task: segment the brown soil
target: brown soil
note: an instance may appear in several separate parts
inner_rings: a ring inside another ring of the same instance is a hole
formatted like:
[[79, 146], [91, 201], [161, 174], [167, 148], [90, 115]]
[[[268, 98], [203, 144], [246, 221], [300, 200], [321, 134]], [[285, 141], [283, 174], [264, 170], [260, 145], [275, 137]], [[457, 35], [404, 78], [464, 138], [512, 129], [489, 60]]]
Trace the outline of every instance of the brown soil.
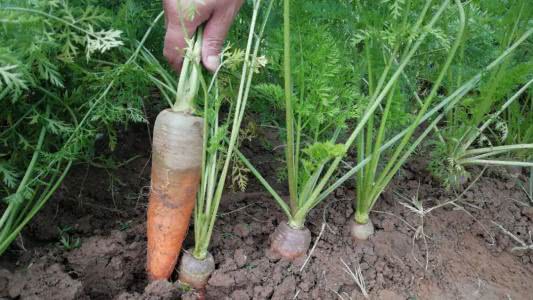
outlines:
[[[376, 230], [375, 235], [365, 242], [352, 242], [348, 237], [346, 226], [353, 211], [351, 205], [354, 195], [351, 187], [340, 188], [308, 217], [307, 224], [312, 234], [312, 245], [317, 245], [304, 267], [305, 257], [292, 262], [282, 260], [269, 250], [269, 237], [284, 216], [269, 197], [252, 179], [246, 193], [226, 193], [211, 245], [217, 268], [210, 280], [205, 295], [207, 299], [364, 299], [352, 276], [347, 273], [343, 261], [353, 270], [360, 268], [371, 299], [530, 299], [533, 292], [533, 251], [512, 251], [518, 244], [498, 227], [496, 223], [530, 244], [529, 232], [533, 230], [533, 210], [525, 194], [505, 170], [495, 169], [488, 171], [461, 197], [445, 191], [430, 178], [421, 160], [410, 162], [384, 194], [372, 215]], [[57, 194], [38, 215], [10, 251], [0, 258], [0, 298], [17, 299], [174, 299], [195, 299], [199, 293], [186, 290], [175, 283], [159, 282], [148, 284], [145, 274], [145, 216], [149, 177], [149, 137], [144, 126], [137, 126], [122, 134], [121, 146], [112, 155], [118, 162], [141, 155], [121, 168], [105, 169], [80, 165], [73, 170]], [[418, 195], [425, 209], [456, 199], [454, 203], [437, 208], [422, 218], [401, 204], [408, 202], [399, 195], [409, 198]], [[255, 161], [264, 162], [259, 167], [267, 172], [272, 182], [276, 182], [272, 153], [261, 151], [254, 154]], [[67, 250], [59, 244], [59, 229], [70, 225], [69, 238], [82, 240], [79, 249]], [[183, 248], [191, 247], [190, 236]]]

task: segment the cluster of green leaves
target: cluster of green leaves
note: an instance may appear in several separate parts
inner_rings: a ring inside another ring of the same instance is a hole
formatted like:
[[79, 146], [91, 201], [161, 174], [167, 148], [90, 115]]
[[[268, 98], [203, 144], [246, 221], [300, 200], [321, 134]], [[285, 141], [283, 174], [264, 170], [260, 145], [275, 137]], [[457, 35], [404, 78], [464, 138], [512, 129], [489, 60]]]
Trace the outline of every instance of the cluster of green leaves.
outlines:
[[[442, 128], [440, 140], [431, 141], [434, 146], [430, 168], [434, 176], [439, 179], [448, 187], [456, 187], [460, 182], [464, 182], [470, 175], [465, 166], [458, 162], [466, 150], [461, 148], [465, 144], [472, 144], [472, 147], [494, 147], [517, 144], [527, 145], [533, 143], [533, 121], [531, 111], [531, 92], [524, 93], [500, 114], [494, 115], [514, 93], [533, 77], [533, 56], [529, 53], [533, 42], [530, 37], [499, 66], [486, 74], [474, 92], [469, 94], [461, 103], [448, 114]], [[512, 2], [484, 1], [473, 1], [465, 5], [468, 21], [467, 31], [458, 58], [454, 63], [444, 83], [444, 90], [448, 91], [454, 89], [466, 78], [479, 71], [529, 29], [533, 21], [533, 13], [528, 8], [528, 1], [521, 0]], [[507, 160], [512, 159], [531, 160], [531, 151], [527, 148], [517, 148], [510, 152], [501, 152], [499, 156]], [[478, 128], [487, 120], [491, 120], [490, 126], [480, 133]], [[451, 16], [446, 31], [453, 32], [455, 25]]]
[[[110, 147], [114, 148], [117, 143], [116, 124], [145, 121], [142, 111], [142, 99], [149, 91], [150, 83], [141, 66], [126, 62], [137, 45], [135, 41], [141, 37], [153, 18], [153, 5], [131, 0], [120, 3], [91, 0], [55, 0], [51, 1], [3, 1], [0, 10], [0, 98], [3, 108], [0, 112], [0, 196], [3, 213], [0, 219], [0, 254], [4, 251], [22, 228], [52, 195], [75, 160], [90, 160], [93, 154], [95, 139], [105, 137]], [[145, 21], [141, 22], [130, 17], [141, 14]]]
[[[300, 226], [304, 215], [338, 185], [357, 173], [358, 202], [362, 198], [362, 223], [388, 183], [425, 137], [434, 132], [433, 150], [440, 155], [436, 169], [443, 174], [455, 169], [455, 183], [468, 177], [465, 167], [495, 153], [489, 148], [474, 150], [461, 149], [459, 157], [452, 157], [457, 145], [464, 145], [465, 131], [471, 137], [484, 130], [477, 143], [486, 147], [498, 145], [513, 136], [522, 135], [522, 141], [529, 139], [517, 124], [528, 124], [530, 96], [522, 90], [514, 92], [531, 78], [529, 27], [531, 22], [523, 1], [490, 5], [482, 1], [456, 1], [398, 0], [368, 1], [347, 0], [326, 3], [319, 1], [291, 2], [290, 24], [291, 32], [289, 39], [281, 27], [281, 15], [275, 15], [265, 50], [269, 61], [268, 72], [263, 79], [265, 83], [254, 86], [255, 97], [261, 100], [253, 107], [263, 122], [278, 126], [283, 123], [278, 112], [286, 111], [285, 129], [280, 129], [280, 135], [286, 138], [286, 163], [290, 197], [290, 209], [248, 160], [242, 159], [288, 215], [290, 225]], [[348, 151], [357, 152], [358, 164], [342, 175], [336, 167]], [[531, 144], [520, 148], [516, 146], [507, 149], [530, 153]], [[493, 114], [505, 103], [511, 104], [505, 114]], [[427, 126], [422, 132], [416, 129], [423, 124]], [[287, 61], [287, 50], [292, 54]], [[511, 135], [511, 126], [517, 133]], [[516, 126], [508, 124], [512, 119]], [[498, 154], [505, 148], [498, 148]]]
[[[292, 33], [291, 38], [292, 55], [291, 68], [294, 80], [292, 96], [295, 123], [301, 155], [298, 170], [298, 185], [301, 189], [313, 172], [323, 163], [345, 153], [343, 147], [335, 142], [350, 120], [354, 120], [360, 113], [358, 102], [364, 100], [359, 91], [359, 87], [353, 77], [354, 71], [360, 66], [349, 59], [351, 52], [336, 36], [345, 16], [342, 3], [328, 3], [328, 13], [338, 11], [339, 15], [325, 15], [319, 12], [326, 10], [325, 4], [320, 1], [293, 2], [291, 20]], [[259, 113], [267, 116], [262, 119], [275, 125], [281, 121], [275, 117], [284, 109], [283, 70], [283, 31], [280, 26], [269, 32], [265, 52], [268, 59], [267, 72], [264, 76], [268, 83], [257, 84], [254, 88], [254, 96], [260, 100], [261, 106], [252, 107]], [[286, 136], [285, 130], [281, 130], [281, 136]], [[276, 24], [276, 16], [272, 22]]]

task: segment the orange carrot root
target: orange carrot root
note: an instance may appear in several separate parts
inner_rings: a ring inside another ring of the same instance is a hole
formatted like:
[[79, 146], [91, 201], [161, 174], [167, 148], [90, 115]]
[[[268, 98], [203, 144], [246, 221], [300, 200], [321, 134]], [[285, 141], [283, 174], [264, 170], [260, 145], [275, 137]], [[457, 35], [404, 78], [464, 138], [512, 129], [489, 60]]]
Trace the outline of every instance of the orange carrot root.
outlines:
[[148, 240], [147, 253], [147, 271], [149, 280], [168, 279], [173, 272], [185, 238], [194, 206], [201, 175], [202, 147], [202, 133], [203, 119], [193, 116], [164, 109], [158, 116], [155, 122], [152, 155], [151, 191], [149, 201], [147, 221], [147, 236]]

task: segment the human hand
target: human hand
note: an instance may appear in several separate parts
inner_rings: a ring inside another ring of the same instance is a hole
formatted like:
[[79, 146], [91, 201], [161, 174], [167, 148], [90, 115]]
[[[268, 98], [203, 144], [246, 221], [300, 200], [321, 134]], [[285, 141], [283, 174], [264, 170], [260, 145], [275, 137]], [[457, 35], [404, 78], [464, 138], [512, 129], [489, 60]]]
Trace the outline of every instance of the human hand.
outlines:
[[[220, 64], [220, 52], [230, 27], [244, 0], [163, 0], [166, 23], [166, 31], [163, 54], [177, 72], [181, 69], [183, 58], [183, 51], [186, 47], [186, 43], [185, 38], [192, 36], [201, 24], [205, 23], [202, 45], [201, 56], [202, 62], [206, 69], [214, 72]], [[187, 14], [187, 10], [191, 5], [195, 5], [196, 10], [194, 18], [191, 20]], [[186, 28], [181, 28], [183, 24]]]

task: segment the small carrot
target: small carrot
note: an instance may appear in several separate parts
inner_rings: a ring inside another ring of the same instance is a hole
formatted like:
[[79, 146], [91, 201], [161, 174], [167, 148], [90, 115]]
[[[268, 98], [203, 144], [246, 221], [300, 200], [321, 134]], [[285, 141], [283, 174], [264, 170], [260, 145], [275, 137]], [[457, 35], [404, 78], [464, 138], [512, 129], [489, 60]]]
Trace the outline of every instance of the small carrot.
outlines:
[[147, 267], [149, 278], [153, 280], [160, 279], [168, 279], [173, 271], [188, 229], [189, 223], [195, 203], [197, 191], [201, 175], [202, 153], [202, 137], [203, 119], [185, 113], [175, 112], [168, 109], [161, 112], [157, 117], [154, 128], [151, 183], [151, 193], [149, 199], [147, 226], [148, 247], [147, 252]]

